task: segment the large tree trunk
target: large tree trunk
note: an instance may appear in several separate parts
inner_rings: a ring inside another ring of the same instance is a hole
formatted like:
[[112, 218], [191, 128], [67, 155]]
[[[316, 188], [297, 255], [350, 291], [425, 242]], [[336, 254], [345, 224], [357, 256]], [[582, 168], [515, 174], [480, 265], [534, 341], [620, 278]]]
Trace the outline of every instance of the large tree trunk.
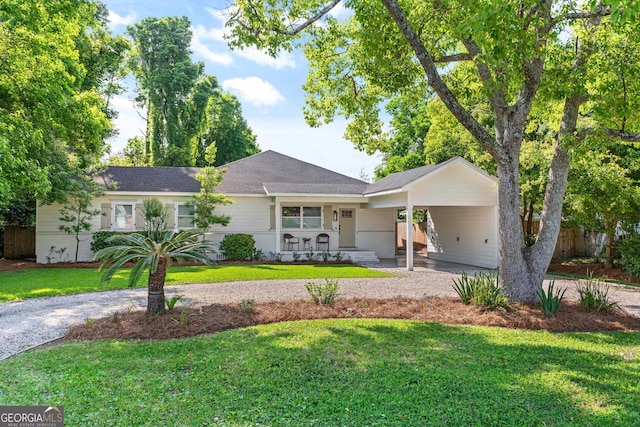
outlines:
[[166, 277], [167, 261], [167, 257], [161, 257], [156, 272], [149, 274], [148, 285], [148, 297], [147, 314], [154, 314], [152, 315], [163, 314], [165, 311], [165, 302], [164, 285]]
[[606, 238], [605, 257], [605, 268], [614, 268], [614, 257], [613, 250], [615, 243], [615, 234], [617, 223], [613, 223], [609, 221], [605, 221]]

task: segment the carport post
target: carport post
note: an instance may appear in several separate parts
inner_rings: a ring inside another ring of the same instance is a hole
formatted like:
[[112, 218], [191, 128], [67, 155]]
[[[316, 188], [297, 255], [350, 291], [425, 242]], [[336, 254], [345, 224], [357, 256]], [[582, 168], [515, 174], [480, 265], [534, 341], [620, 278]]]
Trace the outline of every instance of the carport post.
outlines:
[[414, 271], [413, 258], [413, 206], [411, 202], [410, 190], [407, 194], [406, 215], [406, 267], [408, 271]]

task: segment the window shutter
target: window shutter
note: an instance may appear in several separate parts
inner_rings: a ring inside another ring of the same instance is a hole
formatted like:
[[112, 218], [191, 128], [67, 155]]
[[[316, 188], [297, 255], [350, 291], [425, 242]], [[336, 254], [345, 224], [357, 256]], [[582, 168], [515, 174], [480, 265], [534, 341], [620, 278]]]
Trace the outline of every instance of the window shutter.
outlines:
[[324, 224], [324, 229], [327, 230], [332, 230], [332, 224], [333, 226], [332, 219], [332, 205], [325, 205], [324, 208], [324, 214], [323, 218]]
[[101, 230], [111, 230], [111, 204], [109, 203], [102, 203], [101, 206]]
[[167, 211], [167, 218], [166, 229], [168, 230], [172, 230], [176, 228], [175, 219], [175, 204], [167, 204], [166, 206], [165, 204]]
[[138, 230], [144, 230], [145, 228], [145, 220], [143, 212], [143, 203], [139, 203], [134, 205], [135, 213], [135, 229]]
[[276, 209], [275, 205], [271, 205], [270, 208], [270, 230], [275, 230], [276, 228], [276, 213], [275, 209]]

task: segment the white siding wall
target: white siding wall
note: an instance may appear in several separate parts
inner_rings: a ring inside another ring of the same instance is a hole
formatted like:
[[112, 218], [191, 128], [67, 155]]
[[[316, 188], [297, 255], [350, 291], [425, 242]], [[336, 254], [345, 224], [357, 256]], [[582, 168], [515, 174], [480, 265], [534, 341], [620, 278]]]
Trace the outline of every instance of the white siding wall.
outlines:
[[497, 202], [497, 184], [462, 164], [454, 164], [434, 174], [426, 179], [415, 184], [412, 189], [412, 203], [417, 206], [495, 206]]
[[427, 228], [429, 258], [490, 268], [496, 268], [498, 263], [497, 258], [497, 250], [496, 207], [430, 207]]
[[357, 243], [358, 249], [375, 251], [378, 258], [393, 258], [395, 255], [395, 224], [396, 208], [387, 208], [383, 209], [358, 209], [358, 220]]

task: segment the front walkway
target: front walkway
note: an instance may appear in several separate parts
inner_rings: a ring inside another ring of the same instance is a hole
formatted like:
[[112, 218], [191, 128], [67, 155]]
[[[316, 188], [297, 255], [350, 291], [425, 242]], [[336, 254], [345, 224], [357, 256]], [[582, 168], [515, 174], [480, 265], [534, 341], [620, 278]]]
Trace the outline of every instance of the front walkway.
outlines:
[[[3, 326], [0, 332], [0, 361], [28, 349], [62, 337], [70, 325], [84, 322], [88, 319], [110, 316], [117, 312], [124, 313], [130, 310], [138, 310], [146, 308], [146, 288], [130, 289], [34, 299], [0, 304], [0, 321]], [[465, 265], [424, 260], [410, 273], [396, 260], [385, 260], [371, 267], [394, 274], [392, 278], [375, 278], [339, 279], [340, 295], [344, 297], [371, 298], [390, 298], [399, 296], [417, 298], [428, 296], [456, 296], [452, 286], [452, 279], [460, 277], [462, 271], [472, 274], [477, 271], [488, 271]], [[309, 279], [215, 283], [169, 286], [165, 289], [167, 297], [183, 295], [185, 299], [177, 304], [187, 305], [240, 302], [246, 299], [262, 301], [308, 299], [308, 295], [305, 286]], [[640, 292], [636, 289], [615, 287], [614, 298], [626, 310], [640, 316]], [[567, 287], [567, 299], [577, 299], [574, 280], [556, 280], [556, 286]]]

